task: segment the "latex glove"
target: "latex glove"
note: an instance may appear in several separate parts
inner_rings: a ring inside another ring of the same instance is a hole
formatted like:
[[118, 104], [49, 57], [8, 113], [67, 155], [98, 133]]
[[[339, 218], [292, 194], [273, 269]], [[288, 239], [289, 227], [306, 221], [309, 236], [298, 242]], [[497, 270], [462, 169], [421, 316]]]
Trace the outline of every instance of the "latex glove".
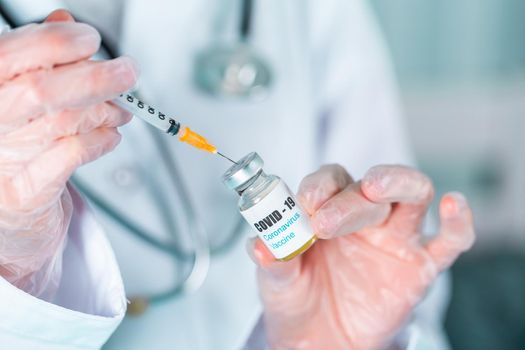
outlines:
[[95, 29], [85, 24], [75, 23], [66, 11], [58, 11], [51, 14], [44, 24], [31, 24], [0, 36], [0, 275], [16, 286], [36, 296], [55, 289], [59, 282], [62, 252], [72, 212], [72, 201], [65, 184], [73, 171], [82, 164], [94, 160], [113, 149], [121, 138], [115, 128], [131, 120], [129, 114], [107, 102], [136, 85], [137, 72], [133, 62], [128, 58], [119, 58], [111, 61], [97, 62], [86, 60], [99, 49], [100, 37]]
[[450, 266], [460, 253], [470, 248], [474, 240], [474, 235], [471, 212], [464, 197], [458, 193], [448, 193], [440, 200], [440, 233], [428, 242], [421, 237], [422, 222], [434, 193], [430, 180], [416, 170], [400, 166], [380, 166], [370, 169], [361, 182], [354, 182], [342, 167], [333, 165], [323, 167], [317, 172], [305, 178], [301, 184], [298, 197], [305, 209], [311, 214], [313, 227], [320, 240], [303, 255], [287, 263], [274, 261], [270, 253], [258, 238], [249, 249], [254, 260], [259, 264], [258, 277], [264, 309], [264, 318], [269, 345], [274, 349], [378, 349], [388, 344], [410, 316], [411, 312], [439, 273]]

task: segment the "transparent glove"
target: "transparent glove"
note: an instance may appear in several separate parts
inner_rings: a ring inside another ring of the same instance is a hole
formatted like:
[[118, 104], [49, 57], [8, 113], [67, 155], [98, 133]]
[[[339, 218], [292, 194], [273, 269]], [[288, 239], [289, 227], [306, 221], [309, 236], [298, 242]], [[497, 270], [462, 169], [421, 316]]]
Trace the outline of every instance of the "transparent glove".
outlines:
[[84, 24], [76, 23], [66, 11], [56, 11], [49, 16], [45, 23], [28, 25], [0, 36], [0, 276], [16, 286], [36, 296], [52, 292], [58, 285], [61, 272], [61, 257], [72, 212], [72, 201], [65, 184], [73, 171], [82, 164], [95, 160], [115, 147], [121, 138], [115, 128], [131, 120], [130, 115], [106, 101], [133, 87], [137, 78], [135, 66], [129, 58], [119, 58], [111, 61], [97, 62], [87, 60], [99, 49], [100, 37], [96, 30]]
[[440, 200], [440, 232], [433, 239], [425, 241], [421, 234], [422, 221], [433, 197], [433, 186], [426, 176], [413, 169], [400, 166], [378, 166], [370, 169], [361, 182], [354, 182], [342, 167], [331, 164], [302, 180], [298, 196], [299, 200], [312, 217], [313, 227], [320, 240], [303, 255], [289, 262], [276, 262], [260, 240], [254, 239], [249, 249], [258, 266], [258, 277], [264, 309], [264, 317], [269, 345], [273, 349], [379, 349], [387, 345], [409, 318], [414, 307], [424, 296], [427, 289], [439, 273], [450, 266], [460, 253], [470, 248], [474, 240], [474, 235], [471, 212], [464, 197], [458, 193], [448, 193]]

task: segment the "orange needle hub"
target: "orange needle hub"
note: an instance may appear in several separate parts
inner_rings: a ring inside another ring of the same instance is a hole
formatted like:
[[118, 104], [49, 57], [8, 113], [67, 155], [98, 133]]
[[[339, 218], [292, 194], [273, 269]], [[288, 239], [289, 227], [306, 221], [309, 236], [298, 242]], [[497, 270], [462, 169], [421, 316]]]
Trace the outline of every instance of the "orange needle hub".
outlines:
[[198, 134], [194, 132], [188, 127], [184, 127], [179, 137], [179, 140], [199, 149], [212, 153], [217, 153], [217, 148], [208, 142], [205, 138]]

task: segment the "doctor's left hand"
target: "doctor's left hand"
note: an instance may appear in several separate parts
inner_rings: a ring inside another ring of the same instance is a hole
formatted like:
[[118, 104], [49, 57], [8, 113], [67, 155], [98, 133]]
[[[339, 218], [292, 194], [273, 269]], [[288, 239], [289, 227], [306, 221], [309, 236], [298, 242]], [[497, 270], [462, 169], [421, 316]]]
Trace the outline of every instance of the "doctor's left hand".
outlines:
[[329, 165], [304, 178], [297, 196], [311, 216], [313, 228], [320, 240], [300, 257], [285, 263], [275, 261], [260, 239], [255, 239], [250, 250], [252, 257], [259, 266], [258, 275], [268, 342], [272, 349], [376, 349], [387, 345], [407, 320], [413, 308], [422, 298], [439, 273], [450, 266], [460, 253], [470, 248], [474, 240], [472, 214], [464, 197], [458, 193], [448, 193], [440, 201], [440, 233], [426, 242], [421, 235], [422, 222], [433, 197], [434, 190], [429, 179], [415, 169], [399, 166], [378, 166], [370, 169], [361, 182], [355, 182], [341, 166]]

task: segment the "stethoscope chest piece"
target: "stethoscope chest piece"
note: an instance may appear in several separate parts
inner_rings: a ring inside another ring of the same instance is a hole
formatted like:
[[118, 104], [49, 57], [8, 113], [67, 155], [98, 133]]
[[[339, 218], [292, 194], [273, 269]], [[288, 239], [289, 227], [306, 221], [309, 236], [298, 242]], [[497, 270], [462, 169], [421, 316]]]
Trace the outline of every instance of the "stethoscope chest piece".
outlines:
[[195, 59], [194, 72], [195, 83], [199, 89], [211, 95], [219, 97], [237, 97], [258, 100], [262, 100], [267, 96], [272, 83], [272, 74], [267, 63], [258, 55], [254, 51], [250, 46], [242, 43], [231, 47], [225, 46], [214, 46], [200, 52]]

